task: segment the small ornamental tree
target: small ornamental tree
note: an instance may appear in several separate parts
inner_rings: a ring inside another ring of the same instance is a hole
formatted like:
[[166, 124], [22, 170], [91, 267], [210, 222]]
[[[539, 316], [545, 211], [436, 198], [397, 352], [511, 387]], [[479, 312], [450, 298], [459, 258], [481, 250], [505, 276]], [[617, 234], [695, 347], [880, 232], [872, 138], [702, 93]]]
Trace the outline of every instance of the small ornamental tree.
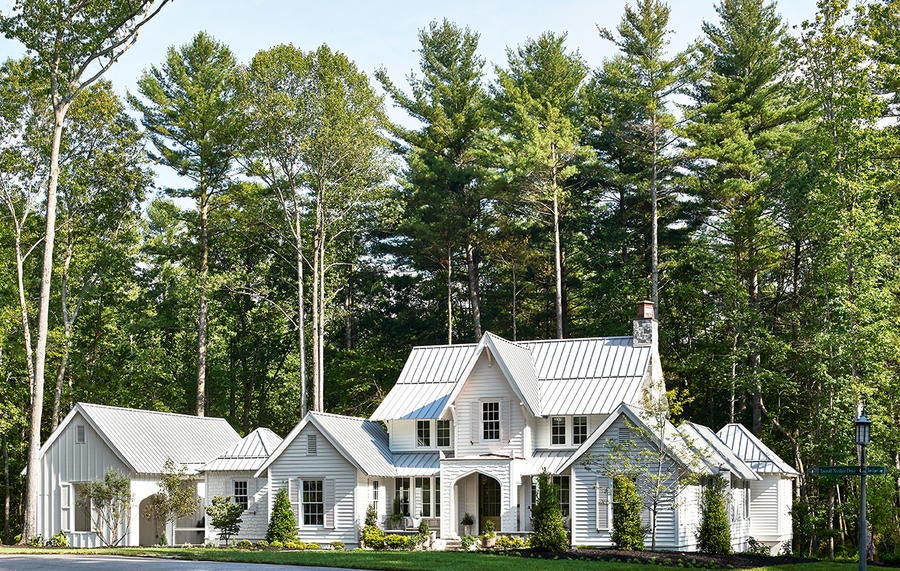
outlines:
[[619, 549], [630, 550], [644, 550], [644, 531], [641, 525], [641, 516], [642, 502], [637, 492], [635, 484], [629, 477], [620, 474], [613, 477], [613, 527], [612, 540]]
[[570, 544], [567, 532], [564, 525], [559, 498], [559, 490], [558, 486], [553, 485], [548, 474], [544, 472], [538, 476], [538, 498], [532, 507], [532, 523], [533, 533], [530, 540], [531, 547], [538, 551], [560, 552], [568, 550]]
[[697, 533], [698, 547], [701, 552], [719, 555], [724, 555], [730, 553], [731, 542], [729, 521], [726, 506], [725, 492], [727, 484], [724, 478], [717, 475], [710, 479], [704, 488], [702, 494], [700, 507], [701, 511], [701, 523]]
[[[145, 514], [147, 518], [153, 520], [157, 526], [162, 522], [166, 524], [195, 513], [200, 506], [200, 501], [196, 494], [196, 489], [184, 466], [176, 468], [175, 462], [171, 459], [167, 459], [164, 465], [164, 471], [161, 479], [158, 483], [160, 491], [152, 497]], [[165, 544], [165, 529], [159, 536], [161, 544]]]
[[374, 503], [370, 503], [367, 508], [365, 519], [365, 526], [377, 526], [377, 511]]
[[231, 501], [232, 497], [215, 496], [212, 500], [211, 504], [205, 508], [206, 513], [210, 518], [210, 522], [213, 527], [219, 530], [219, 538], [227, 544], [230, 537], [239, 533], [242, 520], [241, 515], [245, 509], [242, 506]]
[[84, 487], [77, 501], [90, 509], [92, 528], [96, 533], [99, 540], [105, 545], [109, 547], [115, 546], [127, 536], [130, 527], [132, 494], [128, 477], [110, 468], [106, 473], [103, 481], [91, 482]]
[[274, 502], [273, 509], [266, 533], [266, 539], [268, 542], [279, 541], [283, 543], [297, 538], [297, 531], [296, 524], [287, 491], [284, 487], [277, 492]]

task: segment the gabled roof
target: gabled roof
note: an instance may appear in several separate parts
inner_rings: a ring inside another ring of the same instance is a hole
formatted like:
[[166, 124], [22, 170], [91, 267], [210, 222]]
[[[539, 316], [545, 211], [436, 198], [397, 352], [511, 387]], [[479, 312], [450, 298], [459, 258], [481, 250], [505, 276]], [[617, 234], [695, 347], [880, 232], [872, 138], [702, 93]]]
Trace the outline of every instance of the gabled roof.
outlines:
[[123, 463], [136, 473], [162, 474], [167, 459], [194, 471], [240, 442], [240, 435], [223, 419], [116, 407], [78, 402], [41, 448], [40, 455], [44, 453], [79, 413]]
[[744, 426], [737, 423], [725, 425], [716, 435], [757, 473], [775, 473], [793, 476], [799, 476], [798, 472], [770, 449]]
[[346, 460], [368, 476], [394, 476], [396, 471], [392, 462], [392, 456], [388, 442], [388, 435], [379, 424], [366, 419], [318, 412], [309, 412], [306, 416], [285, 438], [274, 452], [256, 471], [255, 477], [260, 477], [265, 471], [291, 444], [308, 424], [312, 424]]
[[256, 471], [276, 449], [283, 439], [268, 428], [258, 428], [245, 437], [233, 447], [203, 467], [203, 471]]
[[458, 393], [482, 352], [487, 349], [498, 362], [517, 395], [538, 416], [585, 414], [610, 414], [620, 402], [638, 403], [643, 396], [642, 390], [653, 350], [650, 346], [634, 347], [632, 337], [619, 337], [512, 342], [486, 332], [479, 344], [419, 347], [413, 349], [395, 385], [371, 417], [372, 420], [415, 419], [438, 418]]
[[[588, 438], [559, 468], [560, 472], [566, 470], [582, 457], [609, 429], [618, 418], [624, 416], [634, 425], [650, 436], [656, 443], [660, 442], [654, 428], [648, 425], [644, 418], [646, 414], [642, 409], [622, 402], [615, 410]], [[669, 457], [678, 463], [681, 467], [694, 473], [705, 474], [711, 474], [716, 472], [701, 459], [682, 433], [666, 419], [663, 431], [663, 445]]]
[[744, 462], [709, 428], [703, 425], [690, 422], [680, 424], [679, 429], [692, 446], [700, 452], [700, 458], [712, 467], [726, 469], [742, 479], [747, 480], [759, 480], [763, 479]]

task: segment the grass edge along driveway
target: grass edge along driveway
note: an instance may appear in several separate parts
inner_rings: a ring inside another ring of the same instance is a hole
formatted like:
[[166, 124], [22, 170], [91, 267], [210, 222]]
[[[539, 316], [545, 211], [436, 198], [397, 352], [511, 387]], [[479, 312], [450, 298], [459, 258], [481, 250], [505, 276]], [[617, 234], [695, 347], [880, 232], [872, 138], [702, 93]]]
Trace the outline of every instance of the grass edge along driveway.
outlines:
[[[0, 556], [19, 554], [113, 555], [137, 557], [167, 557], [190, 560], [201, 560], [244, 563], [258, 563], [375, 569], [387, 571], [433, 569], [468, 571], [472, 569], [506, 571], [514, 564], [517, 571], [534, 571], [548, 569], [563, 571], [585, 571], [585, 568], [598, 571], [648, 571], [654, 569], [675, 568], [672, 566], [576, 560], [567, 558], [576, 554], [562, 554], [555, 560], [477, 553], [425, 551], [412, 552], [395, 551], [258, 551], [231, 549], [177, 548], [134, 548], [66, 549], [11, 547], [0, 548]], [[855, 562], [842, 563], [819, 561], [818, 562], [757, 568], [761, 570], [796, 571], [851, 571], [857, 567]]]

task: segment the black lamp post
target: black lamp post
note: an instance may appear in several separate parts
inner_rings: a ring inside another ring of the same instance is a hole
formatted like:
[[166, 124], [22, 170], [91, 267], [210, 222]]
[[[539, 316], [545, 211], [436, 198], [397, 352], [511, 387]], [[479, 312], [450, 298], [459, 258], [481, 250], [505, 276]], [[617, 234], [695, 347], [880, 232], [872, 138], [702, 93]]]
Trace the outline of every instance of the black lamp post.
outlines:
[[867, 553], [867, 545], [866, 492], [866, 474], [867, 470], [866, 461], [866, 446], [870, 443], [871, 435], [871, 422], [865, 415], [864, 410], [855, 422], [855, 439], [856, 443], [860, 448], [860, 475], [861, 479], [860, 494], [859, 541], [859, 571], [866, 571], [867, 565], [866, 557]]

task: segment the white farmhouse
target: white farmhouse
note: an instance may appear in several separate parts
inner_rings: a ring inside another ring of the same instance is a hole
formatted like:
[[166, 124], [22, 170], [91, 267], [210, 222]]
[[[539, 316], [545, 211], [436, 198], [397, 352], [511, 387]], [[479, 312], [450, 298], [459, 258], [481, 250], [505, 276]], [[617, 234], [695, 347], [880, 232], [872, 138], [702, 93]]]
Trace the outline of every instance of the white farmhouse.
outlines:
[[[373, 504], [384, 527], [413, 527], [423, 520], [445, 540], [478, 533], [488, 520], [501, 533], [528, 533], [537, 476], [546, 471], [560, 488], [560, 501], [575, 545], [611, 545], [611, 475], [617, 468], [609, 447], [626, 442], [655, 454], [667, 476], [667, 489], [646, 505], [645, 520], [648, 546], [655, 537], [657, 549], [695, 550], [702, 478], [722, 474], [730, 484], [733, 545], [736, 550], [744, 549], [751, 534], [773, 546], [790, 538], [790, 525], [767, 534], [768, 523], [753, 521], [754, 514], [787, 512], [794, 471], [778, 458], [777, 476], [766, 475], [767, 465], [749, 466], [736, 443], [778, 457], [748, 432], [725, 441], [708, 428], [690, 424], [677, 429], [664, 419], [665, 389], [658, 353], [657, 328], [650, 302], [642, 302], [630, 337], [512, 342], [487, 332], [478, 344], [414, 347], [394, 387], [369, 419], [310, 412], [287, 437], [255, 475], [267, 478], [270, 494], [283, 487], [288, 490], [303, 541], [357, 543], [368, 505]], [[780, 482], [777, 495], [767, 491], [766, 479]], [[468, 513], [474, 525], [464, 525]]]

